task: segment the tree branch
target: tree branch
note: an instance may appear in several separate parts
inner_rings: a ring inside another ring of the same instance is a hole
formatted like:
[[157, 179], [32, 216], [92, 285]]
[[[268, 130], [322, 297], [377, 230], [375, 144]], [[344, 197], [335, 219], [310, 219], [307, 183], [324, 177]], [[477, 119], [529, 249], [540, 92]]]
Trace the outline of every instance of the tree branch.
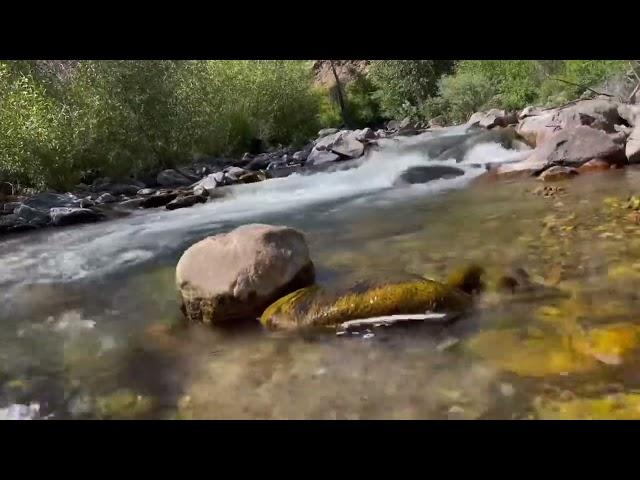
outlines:
[[607, 97], [612, 97], [614, 96], [606, 93], [599, 92], [585, 85], [572, 82], [559, 78], [553, 77], [549, 77], [550, 79], [558, 81], [579, 87], [584, 88], [598, 95], [609, 96]]

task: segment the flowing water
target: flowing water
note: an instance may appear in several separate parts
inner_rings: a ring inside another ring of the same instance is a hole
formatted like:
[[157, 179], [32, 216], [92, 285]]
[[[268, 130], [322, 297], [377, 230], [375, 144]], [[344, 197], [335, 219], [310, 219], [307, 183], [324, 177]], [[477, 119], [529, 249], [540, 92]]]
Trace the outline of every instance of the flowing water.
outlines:
[[[108, 222], [5, 237], [0, 244], [0, 418], [311, 418], [315, 419], [546, 418], [556, 415], [582, 415], [584, 409], [604, 409], [604, 415], [640, 415], [634, 389], [640, 386], [640, 371], [635, 353], [640, 265], [640, 231], [624, 209], [606, 198], [625, 196], [636, 191], [640, 176], [632, 170], [585, 176], [566, 185], [566, 192], [547, 198], [533, 194], [537, 182], [470, 184], [490, 163], [514, 161], [528, 154], [489, 142], [469, 147], [458, 160], [435, 156], [432, 146], [446, 137], [467, 139], [462, 128], [382, 143], [379, 150], [346, 168], [231, 187], [228, 197], [179, 211], [144, 211]], [[290, 225], [305, 231], [320, 284], [407, 273], [442, 279], [454, 269], [471, 261], [484, 266], [490, 279], [521, 267], [538, 287], [523, 292], [505, 293], [490, 289], [478, 298], [474, 311], [449, 327], [423, 327], [375, 332], [375, 336], [336, 337], [330, 334], [274, 334], [249, 326], [228, 332], [203, 327], [169, 330], [181, 318], [174, 279], [174, 267], [183, 250], [198, 239], [253, 222]], [[398, 177], [411, 166], [448, 165], [463, 169], [465, 175], [414, 185], [397, 184]]]

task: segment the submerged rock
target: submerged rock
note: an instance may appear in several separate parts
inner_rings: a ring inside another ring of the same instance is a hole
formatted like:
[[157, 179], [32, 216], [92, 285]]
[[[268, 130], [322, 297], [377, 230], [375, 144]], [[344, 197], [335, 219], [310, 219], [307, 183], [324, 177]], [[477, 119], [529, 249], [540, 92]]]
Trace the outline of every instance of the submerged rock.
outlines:
[[301, 232], [287, 227], [255, 224], [240, 227], [228, 233], [207, 238], [191, 246], [181, 257], [176, 269], [176, 282], [182, 298], [183, 311], [189, 321], [219, 324], [258, 317], [271, 302], [292, 291], [313, 283], [314, 270], [304, 236]]
[[504, 370], [523, 376], [540, 377], [563, 374], [590, 372], [602, 364], [615, 365], [622, 363], [625, 357], [640, 346], [640, 327], [631, 324], [621, 323], [584, 331], [572, 327], [569, 331], [537, 335], [531, 335], [518, 329], [505, 329], [484, 331], [472, 338], [467, 344], [471, 351]]
[[471, 294], [479, 292], [484, 288], [482, 278], [485, 272], [483, 268], [474, 264], [470, 264], [451, 273], [447, 280], [448, 285], [467, 293]]
[[421, 166], [411, 167], [401, 174], [396, 183], [399, 184], [417, 184], [426, 183], [433, 180], [442, 179], [449, 179], [464, 175], [464, 171], [458, 168], [447, 166]]
[[640, 420], [640, 394], [634, 393], [627, 393], [623, 394], [615, 394], [594, 398], [576, 398], [564, 400], [550, 399], [539, 397], [534, 400], [534, 407], [538, 418], [545, 420]]
[[471, 305], [471, 296], [457, 289], [435, 281], [424, 279], [417, 279], [404, 282], [373, 286], [362, 290], [357, 288], [347, 292], [328, 292], [317, 286], [300, 289], [276, 301], [265, 310], [260, 319], [261, 323], [268, 328], [281, 329], [294, 329], [304, 327], [332, 327], [347, 321], [403, 314], [422, 314], [426, 312], [461, 312]]
[[578, 171], [574, 168], [558, 166], [554, 166], [547, 169], [539, 175], [539, 179], [543, 181], [548, 182], [560, 181], [570, 179], [578, 175]]

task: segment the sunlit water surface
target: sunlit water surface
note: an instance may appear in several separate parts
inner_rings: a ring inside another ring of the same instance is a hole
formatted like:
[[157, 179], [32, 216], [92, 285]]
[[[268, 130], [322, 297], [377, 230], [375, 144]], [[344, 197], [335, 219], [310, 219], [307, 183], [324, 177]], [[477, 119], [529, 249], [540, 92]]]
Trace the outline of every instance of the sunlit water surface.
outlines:
[[[633, 170], [586, 176], [566, 185], [567, 194], [550, 198], [532, 194], [536, 181], [469, 185], [488, 163], [518, 160], [523, 154], [488, 143], [469, 150], [462, 162], [429, 159], [419, 148], [428, 135], [388, 144], [354, 168], [233, 187], [230, 198], [178, 211], [145, 211], [120, 220], [3, 238], [0, 245], [0, 418], [173, 418], [360, 419], [541, 418], [540, 402], [629, 393], [640, 386], [640, 360], [634, 353], [612, 360], [571, 360], [571, 340], [574, 330], [614, 324], [639, 325], [638, 305], [640, 238], [636, 225], [606, 206], [605, 197], [623, 197], [638, 190], [640, 175]], [[448, 327], [409, 328], [378, 332], [372, 337], [336, 337], [331, 334], [287, 335], [264, 332], [257, 324], [229, 332], [196, 327], [169, 333], [166, 327], [181, 319], [173, 272], [179, 256], [193, 241], [252, 222], [290, 225], [305, 231], [320, 284], [410, 273], [443, 280], [454, 268], [473, 261], [485, 267], [490, 279], [522, 267], [534, 282], [552, 286], [547, 293], [513, 295], [491, 291], [478, 298], [475, 311]], [[463, 167], [466, 175], [417, 185], [395, 186], [398, 176], [409, 167], [436, 163]], [[484, 343], [477, 340], [483, 332], [510, 332]]]

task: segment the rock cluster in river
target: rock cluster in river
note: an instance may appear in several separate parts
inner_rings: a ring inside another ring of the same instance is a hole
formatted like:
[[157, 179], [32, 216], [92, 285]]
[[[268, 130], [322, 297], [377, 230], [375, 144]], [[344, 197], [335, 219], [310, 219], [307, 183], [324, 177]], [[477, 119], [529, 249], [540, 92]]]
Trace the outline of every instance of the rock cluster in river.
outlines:
[[[606, 97], [575, 102], [570, 105], [553, 109], [540, 110], [529, 106], [516, 116], [511, 115], [507, 119], [507, 112], [492, 111], [476, 114], [471, 118], [475, 124], [484, 125], [489, 129], [508, 121], [514, 124], [518, 135], [534, 148], [527, 158], [516, 163], [501, 165], [490, 171], [488, 175], [500, 177], [535, 176], [545, 180], [573, 177], [578, 174], [623, 167], [640, 161], [640, 106], [616, 102]], [[498, 119], [493, 123], [488, 119]]]
[[189, 247], [181, 257], [176, 268], [176, 283], [182, 299], [182, 309], [187, 321], [221, 325], [259, 318], [264, 327], [278, 329], [295, 329], [305, 327], [334, 327], [348, 321], [372, 319], [382, 322], [390, 321], [389, 317], [422, 315], [443, 312], [447, 314], [437, 318], [452, 318], [471, 306], [471, 293], [479, 289], [482, 270], [475, 267], [466, 269], [446, 284], [422, 278], [412, 278], [397, 282], [389, 280], [355, 288], [330, 292], [314, 284], [314, 269], [303, 234], [289, 227], [249, 224], [227, 233], [207, 238]]

